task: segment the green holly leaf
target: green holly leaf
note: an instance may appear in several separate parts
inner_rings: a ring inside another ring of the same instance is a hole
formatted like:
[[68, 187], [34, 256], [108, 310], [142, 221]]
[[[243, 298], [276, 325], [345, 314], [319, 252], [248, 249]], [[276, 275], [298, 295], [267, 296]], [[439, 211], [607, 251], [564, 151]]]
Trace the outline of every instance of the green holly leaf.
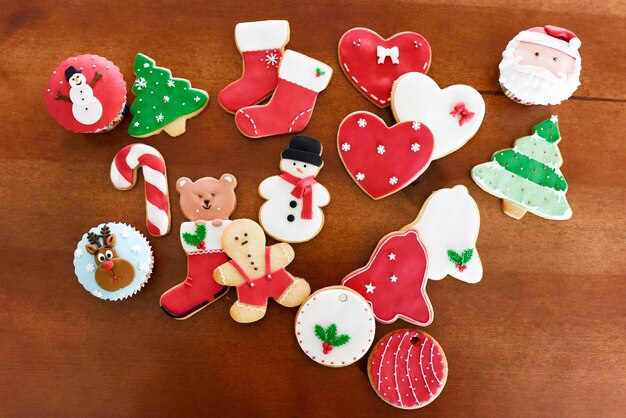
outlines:
[[317, 324], [316, 324], [314, 328], [314, 332], [315, 334], [321, 341], [326, 342], [326, 334], [325, 330], [321, 325]]
[[204, 240], [206, 236], [206, 225], [202, 224], [196, 226], [195, 234], [189, 233], [183, 233], [183, 240], [189, 245], [193, 246], [197, 246], [201, 244]]
[[463, 258], [460, 254], [453, 250], [448, 250], [447, 252], [449, 260], [455, 264], [462, 264]]
[[462, 263], [459, 264], [464, 265], [466, 264], [470, 261], [473, 256], [474, 251], [473, 248], [469, 248], [469, 249], [464, 250], [462, 254]]
[[341, 334], [332, 340], [332, 342], [330, 342], [330, 344], [336, 347], [343, 345], [350, 341], [350, 336], [346, 334]]
[[321, 70], [320, 68], [316, 68], [316, 74], [317, 72], [318, 76], [321, 76], [325, 74], [325, 71]]
[[326, 330], [326, 341], [324, 341], [332, 345], [331, 341], [332, 341], [336, 338], [337, 332], [337, 328], [336, 324], [332, 323]]

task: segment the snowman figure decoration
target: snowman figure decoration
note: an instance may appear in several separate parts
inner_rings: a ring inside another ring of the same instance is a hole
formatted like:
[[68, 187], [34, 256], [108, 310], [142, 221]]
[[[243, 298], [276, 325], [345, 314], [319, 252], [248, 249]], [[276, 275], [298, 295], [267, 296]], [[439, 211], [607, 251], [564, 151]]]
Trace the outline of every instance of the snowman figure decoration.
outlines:
[[84, 75], [74, 67], [70, 66], [65, 71], [65, 76], [67, 81], [70, 86], [69, 98], [58, 92], [56, 99], [66, 101], [72, 104], [72, 112], [75, 119], [80, 123], [84, 125], [91, 125], [97, 122], [102, 115], [103, 109], [100, 102], [93, 94], [93, 88], [96, 83], [103, 76], [96, 72], [92, 82], [88, 84]]
[[292, 138], [288, 149], [283, 150], [280, 164], [281, 174], [264, 179], [259, 186], [259, 194], [268, 201], [261, 206], [259, 217], [260, 223], [268, 235], [280, 241], [292, 243], [305, 242], [316, 236], [322, 228], [324, 221], [324, 214], [320, 208], [328, 205], [330, 198], [328, 190], [314, 179], [323, 165], [323, 161], [321, 157], [322, 147], [320, 142], [308, 136], [299, 135]]

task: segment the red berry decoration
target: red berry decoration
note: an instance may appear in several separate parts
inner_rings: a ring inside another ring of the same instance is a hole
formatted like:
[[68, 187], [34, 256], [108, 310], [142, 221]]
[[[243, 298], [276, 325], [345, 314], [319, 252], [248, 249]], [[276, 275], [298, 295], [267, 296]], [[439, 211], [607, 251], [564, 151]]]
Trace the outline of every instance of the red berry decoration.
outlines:
[[447, 379], [448, 367], [444, 352], [440, 346], [429, 334], [415, 330], [405, 329], [392, 332], [383, 337], [371, 352], [368, 363], [368, 373], [372, 387], [384, 401], [395, 407], [403, 409], [415, 409], [423, 407], [432, 402], [442, 391]]
[[315, 335], [322, 341], [323, 353], [327, 354], [332, 351], [335, 346], [340, 346], [345, 344], [350, 341], [350, 337], [346, 334], [337, 335], [337, 327], [334, 323], [325, 328], [317, 323], [315, 326]]

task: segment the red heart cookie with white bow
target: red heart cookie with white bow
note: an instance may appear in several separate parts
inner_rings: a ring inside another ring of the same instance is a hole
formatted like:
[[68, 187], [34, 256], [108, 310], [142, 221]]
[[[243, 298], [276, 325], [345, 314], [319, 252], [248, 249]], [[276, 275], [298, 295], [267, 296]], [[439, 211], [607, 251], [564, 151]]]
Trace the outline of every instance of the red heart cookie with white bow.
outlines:
[[359, 187], [375, 200], [388, 196], [402, 189], [417, 179], [427, 168], [430, 164], [434, 147], [434, 138], [427, 126], [417, 121], [407, 121], [388, 127], [382, 119], [372, 113], [360, 111], [348, 115], [340, 125], [337, 138], [339, 155], [348, 172]]
[[339, 42], [339, 58], [342, 69], [350, 81], [366, 98], [379, 107], [389, 106], [392, 87], [395, 80], [402, 75], [409, 72], [415, 72], [426, 73], [431, 63], [431, 48], [425, 38], [414, 32], [402, 32], [385, 39], [372, 30], [364, 28], [353, 28], [346, 32]]

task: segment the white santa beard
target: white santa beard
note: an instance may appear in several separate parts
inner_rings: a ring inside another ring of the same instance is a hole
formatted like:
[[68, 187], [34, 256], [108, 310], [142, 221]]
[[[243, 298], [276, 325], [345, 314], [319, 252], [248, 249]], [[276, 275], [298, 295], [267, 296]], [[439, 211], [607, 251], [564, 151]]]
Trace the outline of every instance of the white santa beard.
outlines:
[[523, 102], [544, 105], [556, 105], [569, 98], [580, 85], [579, 77], [581, 70], [580, 61], [576, 61], [573, 73], [568, 76], [562, 73], [557, 77], [550, 72], [540, 67], [520, 64], [520, 57], [516, 57], [513, 53], [519, 43], [518, 41], [511, 41], [503, 53], [503, 59], [500, 64], [500, 84], [510, 91]]

